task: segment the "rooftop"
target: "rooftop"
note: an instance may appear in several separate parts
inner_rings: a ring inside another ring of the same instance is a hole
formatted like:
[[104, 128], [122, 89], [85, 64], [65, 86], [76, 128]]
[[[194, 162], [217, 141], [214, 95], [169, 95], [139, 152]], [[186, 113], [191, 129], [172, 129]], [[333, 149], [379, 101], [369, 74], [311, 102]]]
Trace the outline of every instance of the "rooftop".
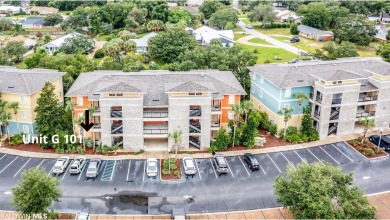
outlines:
[[53, 47], [54, 46], [59, 48], [63, 44], [66, 39], [75, 37], [81, 35], [82, 35], [82, 34], [75, 32], [73, 33], [71, 33], [54, 40], [50, 42], [43, 46], [49, 45]]
[[26, 18], [21, 24], [24, 25], [31, 25], [29, 24], [36, 25], [41, 25], [42, 23], [42, 26], [45, 22], [44, 23], [44, 18], [42, 17], [30, 17]]
[[53, 82], [61, 77], [65, 74], [56, 70], [40, 69], [33, 69], [29, 70], [25, 69], [19, 69], [15, 67], [5, 66], [0, 66], [0, 93], [6, 93], [27, 95], [31, 95], [37, 92], [43, 88], [46, 82]]
[[317, 36], [328, 35], [333, 35], [333, 33], [329, 31], [324, 31], [319, 29], [304, 25], [299, 25], [298, 27], [298, 31], [300, 32], [312, 34]]
[[211, 42], [211, 40], [216, 39], [224, 38], [230, 41], [234, 41], [234, 35], [232, 30], [216, 30], [207, 26], [203, 26], [199, 28], [194, 30], [193, 33], [197, 41], [203, 39], [207, 44]]
[[227, 94], [246, 95], [245, 91], [235, 77], [232, 72], [228, 71], [210, 70], [196, 70], [185, 72], [172, 72], [164, 70], [148, 70], [146, 71], [125, 73], [120, 71], [97, 71], [81, 74], [66, 94], [67, 97], [78, 96], [87, 96], [91, 99], [97, 100], [102, 92], [108, 91], [115, 92], [127, 92], [144, 93], [144, 106], [161, 106], [168, 105], [168, 93], [175, 92], [211, 92], [213, 98], [221, 98]]

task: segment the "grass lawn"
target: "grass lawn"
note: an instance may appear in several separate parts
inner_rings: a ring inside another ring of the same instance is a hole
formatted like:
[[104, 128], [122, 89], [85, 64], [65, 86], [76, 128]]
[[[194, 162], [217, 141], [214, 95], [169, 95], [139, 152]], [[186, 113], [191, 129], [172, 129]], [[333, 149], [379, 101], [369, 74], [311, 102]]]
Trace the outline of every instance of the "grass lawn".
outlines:
[[34, 15], [25, 14], [27, 15], [13, 15], [9, 17], [11, 18], [15, 18], [19, 20], [19, 19], [24, 18], [30, 17]]
[[254, 29], [264, 34], [269, 35], [275, 34], [280, 35], [286, 35], [291, 36], [290, 32], [290, 28], [278, 28], [264, 29], [259, 27], [261, 26], [254, 26]]
[[95, 40], [104, 41], [108, 41], [108, 38], [112, 38], [116, 37], [112, 34], [108, 34], [110, 35], [99, 35], [94, 38]]
[[68, 12], [70, 16], [71, 15], [73, 11], [59, 11], [60, 14], [67, 15]]
[[233, 30], [233, 32], [244, 32], [240, 26], [236, 26]]
[[[292, 59], [297, 57], [296, 56], [296, 55], [283, 49], [279, 48], [278, 48], [258, 47], [254, 46], [245, 45], [237, 43], [235, 45], [242, 47], [242, 48], [251, 52], [254, 52], [255, 48], [257, 51], [257, 53], [255, 53], [258, 57], [257, 64], [262, 64], [267, 60], [268, 60], [272, 63], [278, 63], [287, 62]], [[282, 58], [281, 60], [274, 60], [273, 58], [274, 56], [278, 56]]]
[[243, 37], [248, 36], [247, 34], [241, 34], [243, 33], [237, 34], [239, 33], [234, 33], [234, 39], [235, 41]]
[[248, 42], [260, 44], [265, 44], [269, 45], [271, 44], [266, 41], [262, 39], [255, 37], [257, 38], [253, 38], [248, 41]]
[[249, 24], [253, 25], [260, 26], [260, 22], [256, 21], [257, 22], [252, 22], [247, 18], [241, 18], [241, 21], [245, 23], [245, 24]]

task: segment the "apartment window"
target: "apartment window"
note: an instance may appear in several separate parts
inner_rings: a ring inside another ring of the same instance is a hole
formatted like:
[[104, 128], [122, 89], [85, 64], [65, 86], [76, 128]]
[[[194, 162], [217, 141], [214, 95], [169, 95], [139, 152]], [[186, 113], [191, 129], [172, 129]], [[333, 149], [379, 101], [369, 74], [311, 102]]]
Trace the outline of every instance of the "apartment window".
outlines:
[[27, 125], [23, 125], [23, 133], [27, 134], [31, 132], [29, 132], [29, 127]]
[[109, 96], [115, 96], [115, 94], [113, 93], [109, 93]]
[[123, 125], [122, 120], [113, 120], [111, 126], [111, 134], [123, 134]]
[[233, 120], [234, 116], [234, 112], [233, 111], [229, 111], [228, 114], [228, 118], [229, 120]]
[[290, 97], [291, 95], [291, 88], [286, 88], [285, 91], [285, 97]]
[[229, 104], [234, 104], [235, 103], [235, 99], [234, 101], [235, 97], [234, 95], [229, 95]]
[[189, 93], [190, 96], [195, 96], [195, 93]]
[[203, 94], [201, 93], [196, 93], [197, 96], [201, 96]]
[[260, 77], [260, 83], [264, 84], [262, 83], [264, 83], [264, 78], [262, 77]]
[[123, 96], [123, 93], [117, 93], [116, 96]]
[[261, 99], [263, 95], [263, 92], [261, 91], [259, 91], [259, 94], [258, 94]]
[[24, 110], [20, 111], [22, 112], [22, 117], [23, 119], [27, 119], [27, 112]]
[[79, 106], [83, 106], [83, 97], [77, 97], [77, 105]]
[[20, 101], [21, 103], [25, 103], [25, 96], [20, 96]]

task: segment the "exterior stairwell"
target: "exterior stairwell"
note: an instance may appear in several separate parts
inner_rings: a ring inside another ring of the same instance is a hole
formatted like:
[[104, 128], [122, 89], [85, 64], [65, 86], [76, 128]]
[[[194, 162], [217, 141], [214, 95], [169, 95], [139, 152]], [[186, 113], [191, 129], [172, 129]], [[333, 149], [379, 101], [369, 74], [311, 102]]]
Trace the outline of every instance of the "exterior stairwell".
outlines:
[[331, 113], [330, 118], [331, 120], [338, 119], [339, 111], [337, 110], [333, 110]]
[[124, 126], [122, 125], [119, 126], [115, 128], [111, 131], [113, 133], [119, 130]]
[[197, 148], [200, 149], [200, 145], [190, 140], [189, 139], [189, 144], [192, 145], [192, 146]]
[[189, 124], [190, 129], [195, 130], [193, 131], [197, 131], [193, 133], [200, 133], [201, 131], [201, 129], [200, 128], [195, 126], [191, 124]]
[[328, 131], [328, 135], [332, 134], [333, 133], [337, 130], [337, 126], [334, 126], [330, 127]]

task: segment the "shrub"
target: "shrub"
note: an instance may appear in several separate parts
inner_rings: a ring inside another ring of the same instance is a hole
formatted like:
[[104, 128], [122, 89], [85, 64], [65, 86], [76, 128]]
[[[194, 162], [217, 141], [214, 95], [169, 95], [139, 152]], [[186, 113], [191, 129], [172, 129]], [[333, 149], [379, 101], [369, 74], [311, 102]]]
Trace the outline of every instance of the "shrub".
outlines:
[[174, 171], [174, 175], [178, 177], [180, 177], [180, 173], [181, 174], [179, 170], [175, 170], [177, 171]]
[[372, 149], [362, 148], [358, 150], [363, 154], [368, 157], [371, 157], [375, 155], [375, 153]]
[[80, 154], [84, 154], [84, 149], [80, 146], [79, 145], [76, 149], [76, 152]]
[[316, 141], [320, 139], [319, 136], [318, 132], [313, 129], [311, 132], [309, 139], [311, 141]]
[[175, 163], [171, 163], [171, 168], [172, 170], [176, 170], [177, 168], [177, 167]]
[[258, 52], [257, 48], [256, 47], [253, 51], [253, 53], [257, 54]]
[[191, 155], [194, 154], [194, 153], [195, 152], [191, 151], [186, 152]]
[[277, 133], [277, 125], [275, 124], [271, 124], [269, 127], [269, 132], [273, 135], [275, 136]]
[[96, 153], [101, 153], [102, 151], [102, 145], [100, 144], [96, 147], [96, 151], [95, 149]]
[[268, 64], [271, 63], [270, 60], [268, 60], [268, 59], [264, 61], [264, 64]]
[[86, 138], [85, 141], [85, 145], [89, 148], [93, 147], [93, 142], [92, 138]]
[[288, 141], [294, 144], [296, 144], [302, 141], [299, 135], [297, 134], [293, 134], [288, 136], [287, 135], [287, 139], [286, 137], [287, 141]]
[[13, 135], [10, 139], [9, 144], [12, 145], [18, 145], [23, 143], [23, 135], [21, 134], [17, 134]]
[[163, 167], [166, 168], [170, 167], [169, 166], [169, 160], [167, 159], [165, 159], [163, 163]]
[[95, 58], [103, 58], [104, 56], [104, 50], [103, 49], [100, 49], [96, 50], [96, 51], [94, 55]]
[[108, 155], [108, 153], [110, 149], [108, 146], [104, 145], [102, 147], [102, 153], [106, 155]]
[[169, 170], [167, 169], [163, 169], [162, 172], [163, 175], [169, 175]]
[[309, 138], [306, 134], [300, 133], [299, 136], [301, 140], [301, 141], [306, 142], [310, 139]]
[[382, 148], [376, 147], [374, 149], [375, 154], [383, 154], [384, 152], [384, 150]]

